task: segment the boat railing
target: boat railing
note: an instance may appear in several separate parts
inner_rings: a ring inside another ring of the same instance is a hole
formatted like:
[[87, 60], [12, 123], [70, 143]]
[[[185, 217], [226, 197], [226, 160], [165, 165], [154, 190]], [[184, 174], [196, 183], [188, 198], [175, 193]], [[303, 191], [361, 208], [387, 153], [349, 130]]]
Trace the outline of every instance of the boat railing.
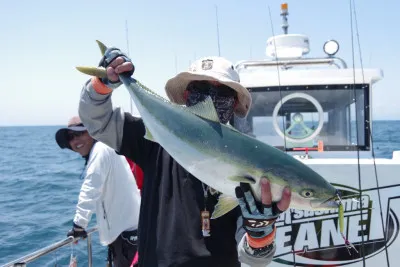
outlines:
[[[41, 257], [70, 244], [83, 238], [73, 238], [72, 236], [62, 240], [54, 243], [48, 246], [31, 253], [11, 262], [7, 263], [0, 267], [25, 267], [28, 263], [32, 262]], [[98, 230], [96, 228], [92, 228], [87, 230], [87, 245], [88, 263], [88, 267], [92, 267], [92, 240], [91, 235]]]
[[343, 59], [336, 57], [330, 57], [326, 58], [305, 58], [299, 59], [277, 60], [259, 60], [241, 61], [236, 64], [236, 69], [240, 70], [241, 68], [258, 67], [286, 66], [301, 65], [322, 65], [320, 64], [335, 65], [338, 69], [342, 68], [347, 69], [347, 64]]

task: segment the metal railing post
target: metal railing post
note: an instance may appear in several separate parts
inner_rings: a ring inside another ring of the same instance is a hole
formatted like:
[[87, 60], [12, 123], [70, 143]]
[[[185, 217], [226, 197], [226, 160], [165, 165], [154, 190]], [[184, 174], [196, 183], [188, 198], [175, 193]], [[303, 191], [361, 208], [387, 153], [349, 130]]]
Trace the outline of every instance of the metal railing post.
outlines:
[[[82, 238], [78, 238], [74, 239], [73, 237], [69, 237], [61, 241], [57, 242], [56, 242], [44, 248], [38, 250], [22, 257], [18, 259], [1, 266], [2, 267], [15, 267], [17, 266], [22, 267], [26, 267], [27, 263], [29, 263], [41, 257], [42, 256], [49, 254], [49, 253], [67, 245], [72, 243], [73, 242], [81, 239]], [[91, 234], [98, 230], [95, 228], [94, 228], [87, 230], [88, 237], [87, 235], [88, 252], [88, 266], [92, 267], [92, 251], [91, 238]]]

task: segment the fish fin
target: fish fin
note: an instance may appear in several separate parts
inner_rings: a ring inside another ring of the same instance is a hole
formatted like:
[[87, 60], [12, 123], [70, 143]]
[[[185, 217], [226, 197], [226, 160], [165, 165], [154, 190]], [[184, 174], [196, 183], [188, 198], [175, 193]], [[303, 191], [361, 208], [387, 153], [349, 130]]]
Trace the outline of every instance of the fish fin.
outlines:
[[191, 112], [198, 116], [208, 120], [214, 121], [215, 122], [219, 122], [219, 118], [214, 106], [213, 102], [210, 96], [208, 96], [204, 101], [200, 102], [195, 105], [187, 107], [186, 108]]
[[104, 56], [106, 49], [107, 51], [107, 46], [102, 43], [101, 41], [97, 40], [96, 41], [100, 49], [102, 56]]
[[235, 208], [237, 205], [238, 207], [238, 202], [237, 198], [221, 194], [219, 197], [218, 203], [215, 206], [214, 212], [212, 214], [211, 219], [215, 219], [220, 217], [224, 215]]
[[150, 131], [146, 126], [145, 129], [145, 134], [144, 138], [148, 139], [147, 140], [155, 142], [153, 137]]
[[95, 76], [101, 78], [106, 78], [107, 76], [106, 69], [101, 67], [91, 67], [83, 66], [80, 66], [76, 67], [76, 69], [85, 74], [92, 75], [90, 76]]
[[228, 124], [226, 126], [233, 131], [235, 131], [241, 133], [238, 129], [234, 128], [232, 125]]
[[243, 183], [254, 184], [256, 183], [255, 179], [249, 176], [242, 176], [236, 175], [238, 176], [231, 176], [227, 178], [230, 180], [236, 182]]

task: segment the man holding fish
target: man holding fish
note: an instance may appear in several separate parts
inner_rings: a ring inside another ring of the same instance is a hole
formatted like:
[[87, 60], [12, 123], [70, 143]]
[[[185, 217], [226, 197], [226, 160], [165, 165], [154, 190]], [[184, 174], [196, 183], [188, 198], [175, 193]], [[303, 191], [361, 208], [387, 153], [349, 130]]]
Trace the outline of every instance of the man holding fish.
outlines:
[[[99, 65], [105, 68], [107, 73], [102, 78], [94, 77], [85, 84], [81, 95], [79, 114], [91, 135], [137, 163], [143, 169], [144, 175], [139, 225], [139, 266], [151, 267], [172, 266], [240, 266], [240, 262], [253, 266], [265, 266], [270, 263], [275, 251], [275, 219], [290, 206], [291, 190], [284, 185], [279, 196], [274, 196], [280, 201], [273, 201], [270, 181], [264, 178], [260, 180], [259, 202], [255, 200], [249, 182], [240, 180], [252, 178], [236, 178], [237, 183], [235, 205], [230, 197], [220, 193], [199, 180], [183, 167], [158, 143], [151, 140], [151, 134], [146, 127], [146, 119], [136, 118], [128, 113], [124, 113], [119, 107], [113, 108], [111, 101], [111, 93], [121, 84], [120, 75], [131, 76], [135, 69], [130, 59], [117, 48], [108, 48], [103, 51], [104, 55]], [[220, 57], [207, 57], [194, 62], [189, 71], [181, 73], [168, 81], [165, 88], [171, 102], [195, 108], [200, 104], [212, 100], [213, 108], [209, 111], [215, 115], [221, 124], [227, 124], [234, 114], [241, 117], [247, 116], [251, 103], [251, 97], [247, 89], [239, 83], [239, 76], [230, 62]], [[201, 167], [209, 169], [218, 169], [211, 161]], [[186, 125], [182, 125], [181, 131], [186, 131]], [[215, 206], [216, 201], [220, 202]]]

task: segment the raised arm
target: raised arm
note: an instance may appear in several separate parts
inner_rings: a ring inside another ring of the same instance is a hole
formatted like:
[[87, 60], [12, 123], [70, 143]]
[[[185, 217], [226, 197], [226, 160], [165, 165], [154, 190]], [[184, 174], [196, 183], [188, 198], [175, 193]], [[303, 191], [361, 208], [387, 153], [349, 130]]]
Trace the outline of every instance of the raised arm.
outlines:
[[124, 155], [140, 165], [145, 161], [147, 153], [145, 153], [151, 149], [152, 143], [144, 138], [145, 128], [143, 121], [139, 118], [134, 117], [128, 113], [124, 113], [120, 107], [114, 108], [112, 104], [111, 97], [112, 92], [122, 83], [119, 80], [119, 74], [125, 74], [132, 75], [134, 71], [134, 66], [129, 58], [123, 53], [119, 49], [111, 47], [106, 49], [103, 57], [99, 65], [105, 68], [107, 72], [106, 77], [102, 78], [94, 77], [90, 80], [86, 82], [82, 90], [79, 108], [79, 114], [83, 123], [87, 128], [89, 133], [93, 138], [106, 144], [115, 150], [120, 154]]
[[111, 98], [112, 92], [121, 84], [119, 80], [119, 74], [123, 73], [132, 75], [134, 71], [134, 67], [130, 59], [118, 49], [113, 47], [106, 49], [104, 46], [103, 56], [99, 64], [100, 67], [106, 68], [107, 73], [107, 77], [102, 78], [94, 77], [90, 80], [86, 82], [82, 90], [79, 108], [79, 115], [83, 123], [87, 128], [90, 135], [97, 140], [99, 140], [119, 152], [122, 142], [125, 116], [120, 107], [113, 109]]
[[117, 151], [120, 149], [122, 141], [125, 116], [121, 108], [119, 107], [113, 109], [111, 98], [112, 91], [111, 87], [107, 87], [99, 78], [93, 77], [91, 80], [87, 81], [82, 90], [79, 106], [79, 115], [83, 123], [88, 130], [89, 134], [95, 139], [101, 141]]

